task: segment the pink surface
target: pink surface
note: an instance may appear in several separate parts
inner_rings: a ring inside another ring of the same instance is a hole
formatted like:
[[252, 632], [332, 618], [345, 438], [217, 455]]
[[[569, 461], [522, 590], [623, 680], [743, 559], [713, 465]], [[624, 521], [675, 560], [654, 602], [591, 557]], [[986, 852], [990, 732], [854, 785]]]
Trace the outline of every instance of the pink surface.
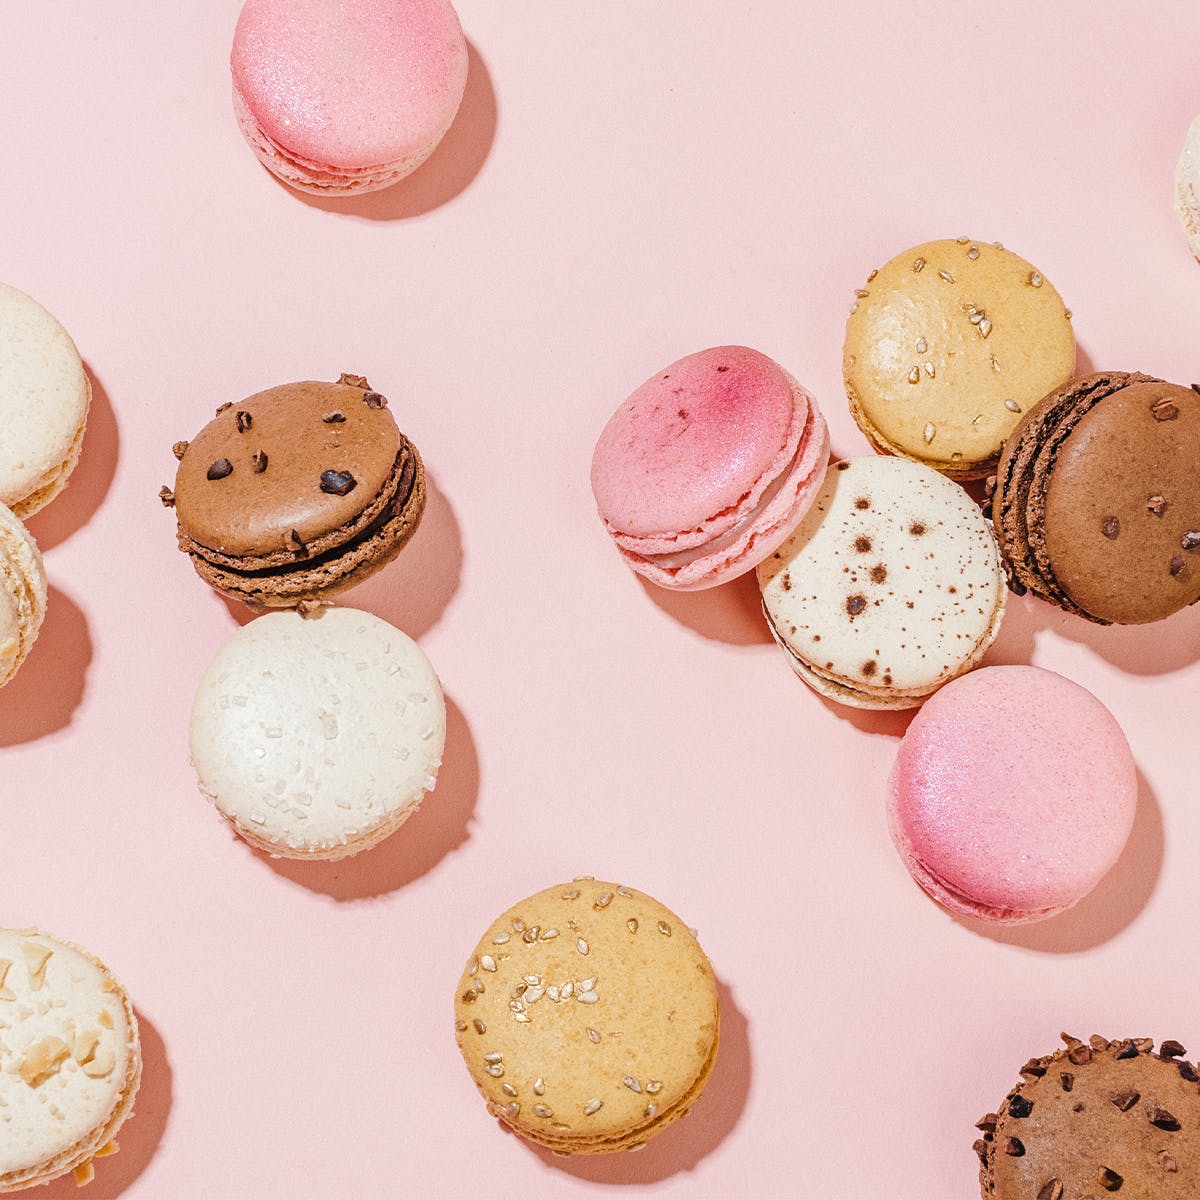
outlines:
[[462, 95], [467, 69], [466, 48], [457, 15], [449, 0], [247, 0], [237, 22], [230, 61], [240, 117], [252, 119], [269, 142], [307, 163], [354, 170], [422, 158], [450, 124]]
[[946, 906], [965, 915], [1016, 922], [1047, 917], [1080, 901], [1102, 878], [1118, 859], [1132, 826], [1137, 799], [1137, 772], [1127, 741], [1115, 719], [1090, 692], [1060, 675], [1033, 666], [984, 667], [948, 684], [922, 707], [907, 729], [893, 768], [889, 788], [889, 821], [896, 844], [914, 877]]
[[[1172, 173], [1189, 122], [1200, 110], [1200, 34], [1191, 0], [1134, 8], [1020, 0], [987, 9], [917, 0], [895, 20], [863, 21], [842, 6], [715, 0], [461, 0], [472, 65], [461, 118], [424, 168], [393, 190], [338, 204], [304, 199], [274, 182], [248, 152], [230, 111], [228, 57], [239, 0], [166, 5], [156, 0], [12, 0], [3, 10], [10, 54], [0, 77], [0, 140], [12, 169], [0, 194], [4, 278], [53, 310], [76, 339], [96, 386], [87, 442], [69, 489], [31, 522], [46, 555], [50, 607], [38, 646], [0, 700], [4, 924], [39, 923], [90, 946], [122, 974], [144, 1020], [148, 1071], [136, 1115], [84, 1200], [371, 1200], [399, 1192], [433, 1198], [646, 1196], [730, 1200], [974, 1200], [973, 1121], [998, 1103], [1028, 1057], [1054, 1048], [1060, 1030], [1176, 1039], [1200, 1054], [1200, 961], [1190, 948], [1200, 827], [1194, 751], [1200, 692], [1200, 607], [1146, 628], [1095, 628], [1027, 597], [1013, 600], [989, 662], [1049, 666], [1093, 690], [1124, 727], [1139, 767], [1139, 809], [1129, 844], [1106, 884], [1060, 918], [1008, 930], [952, 918], [911, 882], [886, 829], [886, 778], [908, 719], [824, 705], [795, 678], [765, 630], [752, 577], [694, 595], [646, 588], [619, 562], [596, 514], [587, 474], [596, 437], [620, 397], [686, 348], [748, 342], [790, 368], [821, 401], [839, 455], [868, 452], [840, 398], [844, 315], [867, 272], [907, 245], [968, 230], [999, 239], [1046, 271], [1072, 307], [1084, 365], [1195, 381], [1200, 275], [1173, 212]], [[368, 374], [419, 447], [433, 480], [427, 516], [409, 548], [352, 599], [420, 639], [451, 700], [446, 760], [436, 791], [394, 839], [365, 857], [326, 867], [273, 863], [245, 847], [195, 791], [187, 761], [187, 717], [200, 674], [239, 618], [195, 578], [156, 495], [176, 469], [170, 443], [191, 435], [220, 399], [343, 371]], [[579, 1163], [531, 1152], [488, 1119], [454, 1045], [450, 996], [466, 957], [489, 921], [513, 899], [582, 872], [623, 880], [660, 898], [696, 928], [721, 980], [722, 1046], [710, 1087], [689, 1117], [637, 1155]], [[80, 1196], [68, 1180], [37, 1200]]]
[[814, 500], [828, 455], [828, 430], [816, 402], [789, 374], [767, 356], [743, 346], [719, 346], [692, 354], [669, 365], [633, 392], [606, 423], [594, 450], [591, 479], [598, 510], [630, 567], [658, 584], [681, 589], [715, 586], [749, 570], [779, 545]]

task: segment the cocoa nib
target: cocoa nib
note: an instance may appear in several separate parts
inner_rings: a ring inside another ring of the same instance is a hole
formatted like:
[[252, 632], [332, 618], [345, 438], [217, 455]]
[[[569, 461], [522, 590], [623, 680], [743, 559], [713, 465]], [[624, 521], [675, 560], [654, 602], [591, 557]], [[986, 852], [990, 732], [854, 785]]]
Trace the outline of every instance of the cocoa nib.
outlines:
[[370, 388], [365, 376], [346, 373], [342, 373], [339, 378], [338, 383], [344, 385], [355, 387], [366, 390]]
[[1167, 1058], [1176, 1058], [1186, 1054], [1186, 1050], [1184, 1046], [1176, 1040], [1168, 1039], [1161, 1044], [1160, 1051], [1161, 1056]]
[[367, 406], [372, 409], [382, 409], [387, 407], [387, 399], [379, 393], [372, 391], [365, 391], [363, 399]]
[[346, 419], [344, 413], [339, 410], [336, 410], [323, 414], [322, 421], [327, 424], [332, 424], [343, 423]]
[[1009, 1103], [1008, 1109], [1009, 1115], [1015, 1118], [1027, 1118], [1032, 1110], [1033, 1105], [1027, 1098], [1022, 1095], [1015, 1095]]
[[1200, 547], [1200, 531], [1187, 531], [1183, 536], [1181, 543], [1182, 549], [1189, 551]]
[[239, 409], [235, 415], [235, 422], [238, 433], [243, 433], [247, 431], [252, 427], [253, 421], [252, 415], [247, 411]]
[[1114, 516], [1110, 516], [1104, 520], [1101, 526], [1101, 531], [1104, 537], [1110, 540], [1115, 540], [1119, 537], [1120, 531], [1120, 523], [1118, 518]]
[[1147, 1108], [1147, 1117], [1151, 1124], [1160, 1129], [1171, 1132], [1178, 1132], [1181, 1127], [1179, 1121], [1166, 1109], [1159, 1107]]
[[233, 466], [229, 459], [225, 458], [220, 458], [212, 463], [207, 470], [207, 479], [211, 481], [222, 479], [229, 476], [233, 470]]
[[173, 453], [177, 460], [182, 459], [189, 445], [188, 441], [181, 440], [174, 443], [172, 449]]
[[1177, 419], [1180, 411], [1175, 404], [1165, 398], [1160, 400], [1151, 406], [1151, 412], [1157, 422], [1164, 422]]
[[259, 451], [253, 455], [251, 460], [254, 473], [263, 473], [267, 469], [268, 461], [268, 457], [265, 452]]
[[160, 490], [159, 497], [164, 506], [169, 508], [175, 506], [175, 498], [174, 494], [165, 484]]
[[320, 490], [327, 494], [342, 496], [346, 495], [357, 486], [357, 482], [351, 473], [346, 471], [326, 470], [320, 476]]

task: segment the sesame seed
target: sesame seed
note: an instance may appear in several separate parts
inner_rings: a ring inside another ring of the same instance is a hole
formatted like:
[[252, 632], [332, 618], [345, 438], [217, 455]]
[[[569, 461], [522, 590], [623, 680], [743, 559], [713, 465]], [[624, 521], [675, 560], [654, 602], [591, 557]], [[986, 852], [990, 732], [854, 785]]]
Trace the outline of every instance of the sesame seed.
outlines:
[[552, 940], [558, 936], [560, 931], [556, 928], [550, 928], [540, 933], [540, 940], [545, 941]]
[[547, 993], [552, 1000], [559, 1003], [560, 998], [559, 987], [551, 985], [547, 989]]
[[533, 1090], [536, 1095], [540, 1096], [544, 1095], [546, 1088], [545, 1082], [542, 1077], [538, 1077], [535, 1081], [533, 1086]]
[[1028, 280], [1028, 284], [1036, 288], [1041, 287], [1044, 281], [1040, 273], [1035, 270], [1030, 273]]
[[613, 897], [613, 892], [603, 892], [598, 894], [594, 901], [594, 908], [598, 910], [602, 910], [610, 904]]
[[868, 276], [866, 283], [871, 283], [878, 273], [878, 269], [873, 269]]
[[486, 1024], [480, 1019], [477, 1018], [473, 1020], [473, 1026], [478, 1035], [482, 1035], [486, 1033]]
[[589, 1004], [595, 1004], [598, 1000], [598, 994], [594, 991], [582, 991], [578, 994], [577, 998], [580, 1003]]
[[595, 877], [591, 875], [583, 875], [585, 876], [574, 877], [573, 882], [590, 882], [595, 880]]
[[494, 972], [498, 969], [495, 959], [489, 955], [481, 956], [479, 964], [483, 970], [490, 972]]
[[936, 427], [931, 423], [927, 423], [923, 432], [924, 440], [928, 445], [933, 441], [936, 434]]
[[531, 1020], [525, 1012], [514, 1013], [514, 1020], [518, 1022], [527, 1023]]
[[926, 352], [928, 345], [927, 341], [923, 336], [916, 342], [916, 349], [918, 353], [922, 354]]
[[582, 938], [578, 938], [576, 944], [576, 949], [580, 955], [587, 955], [589, 951], [589, 946], [586, 940]]
[[1065, 312], [1065, 316], [1068, 321], [1072, 320], [1073, 314], [1072, 310], [1068, 309]]
[[661, 920], [656, 924], [659, 933], [670, 938], [672, 931], [670, 925], [666, 922]]
[[511, 1102], [501, 1110], [509, 1119], [514, 1119], [519, 1115], [520, 1109], [519, 1103]]
[[524, 943], [529, 944], [536, 942], [540, 933], [540, 926], [534, 925], [526, 929], [522, 934], [522, 939]]
[[923, 257], [919, 257], [913, 261], [913, 268], [914, 273], [918, 273], [926, 266], [926, 261]]
[[923, 365], [926, 374], [931, 378], [935, 378], [935, 364], [931, 361], [926, 361]]
[[467, 1026], [466, 1022], [459, 1019], [455, 1021], [455, 1027], [457, 1031], [461, 1032], [466, 1030]]
[[525, 1006], [522, 1000], [511, 1000], [509, 1003], [509, 1009], [515, 1013], [523, 1013], [525, 1010]]
[[573, 993], [574, 987], [573, 982], [569, 981], [561, 986], [560, 990], [560, 994], [563, 999], [569, 999]]
[[647, 1119], [653, 1117], [657, 1111], [657, 1106], [653, 1103], [649, 1103], [644, 1110], [644, 1115]]
[[512, 925], [514, 931], [519, 933], [525, 930], [525, 924], [521, 918], [514, 918]]
[[468, 969], [468, 975], [474, 976], [477, 972], [479, 968], [479, 958], [473, 958], [470, 963]]
[[860, 299], [867, 298], [869, 294], [868, 290], [863, 288], [858, 288], [854, 293], [856, 297]]
[[546, 988], [539, 986], [528, 988], [524, 996], [524, 1000], [528, 1004], [536, 1003], [545, 994]]
[[562, 894], [561, 898], [564, 900], [575, 900], [580, 894], [580, 889], [574, 888], [575, 889], [570, 889]]
[[630, 918], [627, 922], [627, 927], [632, 934], [636, 934], [638, 930], [639, 926], [636, 918]]
[[994, 373], [1000, 373], [1000, 366], [994, 354], [989, 357]]
[[601, 1040], [601, 1036], [598, 1031], [591, 1027], [587, 1027], [586, 1032], [589, 1039], [593, 1044], [599, 1044]]
[[1014, 413], [1020, 413], [1022, 410], [1019, 404], [1014, 399], [1008, 399], [1003, 402], [1006, 409]]
[[640, 1082], [637, 1077], [630, 1075], [626, 1075], [622, 1081], [624, 1086], [635, 1093], [642, 1093], [642, 1087]]
[[523, 976], [523, 980], [526, 985], [530, 987], [535, 986], [541, 983], [541, 976], [534, 974], [536, 975], [527, 975]]
[[646, 1084], [646, 1091], [650, 1094], [656, 1094], [662, 1089], [663, 1085], [662, 1081], [652, 1080]]
[[985, 319], [985, 313], [981, 310], [977, 310], [972, 307], [969, 312], [969, 322], [973, 325], [977, 326]]
[[535, 1116], [545, 1119], [553, 1117], [553, 1111], [547, 1106], [539, 1104], [534, 1106], [533, 1111]]
[[490, 1052], [482, 1056], [485, 1063], [494, 1064], [502, 1061], [503, 1057], [502, 1053], [498, 1052]]
[[908, 375], [908, 381], [912, 384], [918, 383], [920, 379], [920, 371], [919, 367], [914, 365], [911, 369]]
[[493, 1063], [495, 1064], [490, 1064], [485, 1067], [486, 1072], [491, 1076], [498, 1078], [504, 1075], [504, 1066], [500, 1063]]
[[518, 1096], [518, 1091], [514, 1086], [507, 1082], [502, 1085], [502, 1091], [507, 1095], [514, 1098]]
[[503, 945], [510, 941], [511, 935], [507, 932], [500, 932], [493, 940], [493, 945]]
[[943, 269], [938, 271], [938, 277], [948, 283], [956, 283], [955, 278], [951, 272]]
[[990, 334], [992, 327], [992, 323], [985, 317], [979, 324], [978, 328], [982, 338], [986, 339]]
[[967, 252], [968, 259], [973, 261], [978, 259], [980, 252], [979, 247], [975, 245], [971, 245]]
[[583, 1111], [585, 1116], [589, 1116], [598, 1111], [603, 1105], [603, 1101], [598, 1098], [592, 1098], [586, 1104]]
[[971, 240], [966, 236], [961, 236], [956, 239], [958, 244], [963, 245], [967, 244]]

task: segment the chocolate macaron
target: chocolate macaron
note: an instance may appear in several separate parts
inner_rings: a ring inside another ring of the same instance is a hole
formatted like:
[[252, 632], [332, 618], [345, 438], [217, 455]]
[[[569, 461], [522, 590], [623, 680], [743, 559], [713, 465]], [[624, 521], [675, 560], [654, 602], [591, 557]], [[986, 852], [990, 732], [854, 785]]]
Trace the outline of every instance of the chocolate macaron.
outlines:
[[1008, 1093], [1001, 1107], [976, 1123], [982, 1135], [974, 1144], [980, 1160], [981, 1195], [987, 1200], [1096, 1200], [1113, 1193], [1134, 1200], [1194, 1200], [1200, 1171], [1200, 1076], [1180, 1043], [1167, 1040], [1154, 1054], [1152, 1039], [1107, 1040], [1095, 1035], [1087, 1043], [1063, 1033], [1064, 1047], [1045, 1057], [1032, 1059], [1021, 1068], [1022, 1080]]
[[993, 501], [993, 523], [1015, 587], [1029, 590], [1065, 610], [1099, 623], [1140, 624], [1164, 618], [1200, 600], [1200, 397], [1195, 390], [1136, 373], [1108, 372], [1076, 378], [1054, 391], [1023, 417], [1000, 458]]
[[255, 607], [293, 607], [305, 601], [324, 599], [357, 583], [391, 560], [414, 533], [425, 504], [425, 476], [417, 450], [398, 428], [384, 397], [371, 389], [364, 377], [343, 374], [337, 383], [305, 381], [267, 389], [237, 404], [223, 404], [215, 417], [193, 440], [174, 445], [178, 466], [174, 491], [164, 487], [160, 497], [177, 511], [179, 548], [189, 555], [198, 574], [220, 592]]

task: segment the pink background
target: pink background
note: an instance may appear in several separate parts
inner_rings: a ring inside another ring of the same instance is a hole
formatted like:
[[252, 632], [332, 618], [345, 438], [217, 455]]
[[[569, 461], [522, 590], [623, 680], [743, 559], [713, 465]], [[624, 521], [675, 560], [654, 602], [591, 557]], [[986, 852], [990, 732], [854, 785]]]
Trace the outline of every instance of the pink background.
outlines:
[[[1082, 363], [1195, 381], [1199, 277], [1172, 212], [1172, 170], [1186, 126], [1199, 109], [1195, 3], [816, 4], [719, 0], [460, 0], [473, 57], [465, 107], [442, 149], [408, 183], [341, 204], [298, 198], [258, 167], [231, 116], [227, 59], [238, 0], [7, 0], [0, 96], [2, 279], [34, 294], [70, 328], [93, 375], [96, 397], [82, 462], [67, 493], [32, 521], [51, 579], [50, 611], [34, 656], [0, 698], [2, 923], [36, 923], [87, 944], [123, 976], [143, 1018], [147, 1078], [119, 1157], [100, 1163], [89, 1197], [603, 1196], [797, 1197], [803, 1200], [963, 1200], [976, 1194], [973, 1121], [1001, 1099], [1027, 1057], [1054, 1048], [1060, 1031], [1177, 1039], [1200, 1054], [1196, 773], [1200, 608], [1153, 627], [1105, 630], [1016, 599], [989, 660], [1052, 666], [1093, 689], [1124, 725], [1141, 769], [1140, 811], [1125, 857], [1093, 897], [1059, 920], [1003, 934], [951, 919], [915, 887], [889, 844], [883, 783], [907, 718], [862, 715], [820, 702], [795, 680], [764, 631], [752, 578], [711, 593], [675, 596], [647, 589], [622, 567], [592, 510], [587, 471], [594, 439], [616, 403], [662, 364], [713, 343], [746, 342], [777, 358], [820, 398], [839, 454], [864, 452], [840, 388], [841, 335], [853, 289], [890, 255], [935, 236], [1001, 240], [1040, 267], [1074, 310]], [[290, 379], [333, 377], [365, 372], [423, 453], [434, 483], [425, 525], [402, 557], [352, 598], [421, 639], [451, 698], [448, 754], [439, 788], [403, 831], [374, 852], [335, 867], [272, 862], [244, 846], [196, 793], [187, 761], [186, 721], [198, 676], [241, 619], [194, 577], [155, 494], [173, 475], [172, 441], [191, 436], [220, 403]], [[689, 1118], [635, 1156], [568, 1162], [530, 1150], [487, 1118], [455, 1050], [450, 1002], [458, 973], [482, 928], [513, 899], [583, 872], [645, 888], [695, 925], [723, 983], [723, 1048], [707, 1093]]]

